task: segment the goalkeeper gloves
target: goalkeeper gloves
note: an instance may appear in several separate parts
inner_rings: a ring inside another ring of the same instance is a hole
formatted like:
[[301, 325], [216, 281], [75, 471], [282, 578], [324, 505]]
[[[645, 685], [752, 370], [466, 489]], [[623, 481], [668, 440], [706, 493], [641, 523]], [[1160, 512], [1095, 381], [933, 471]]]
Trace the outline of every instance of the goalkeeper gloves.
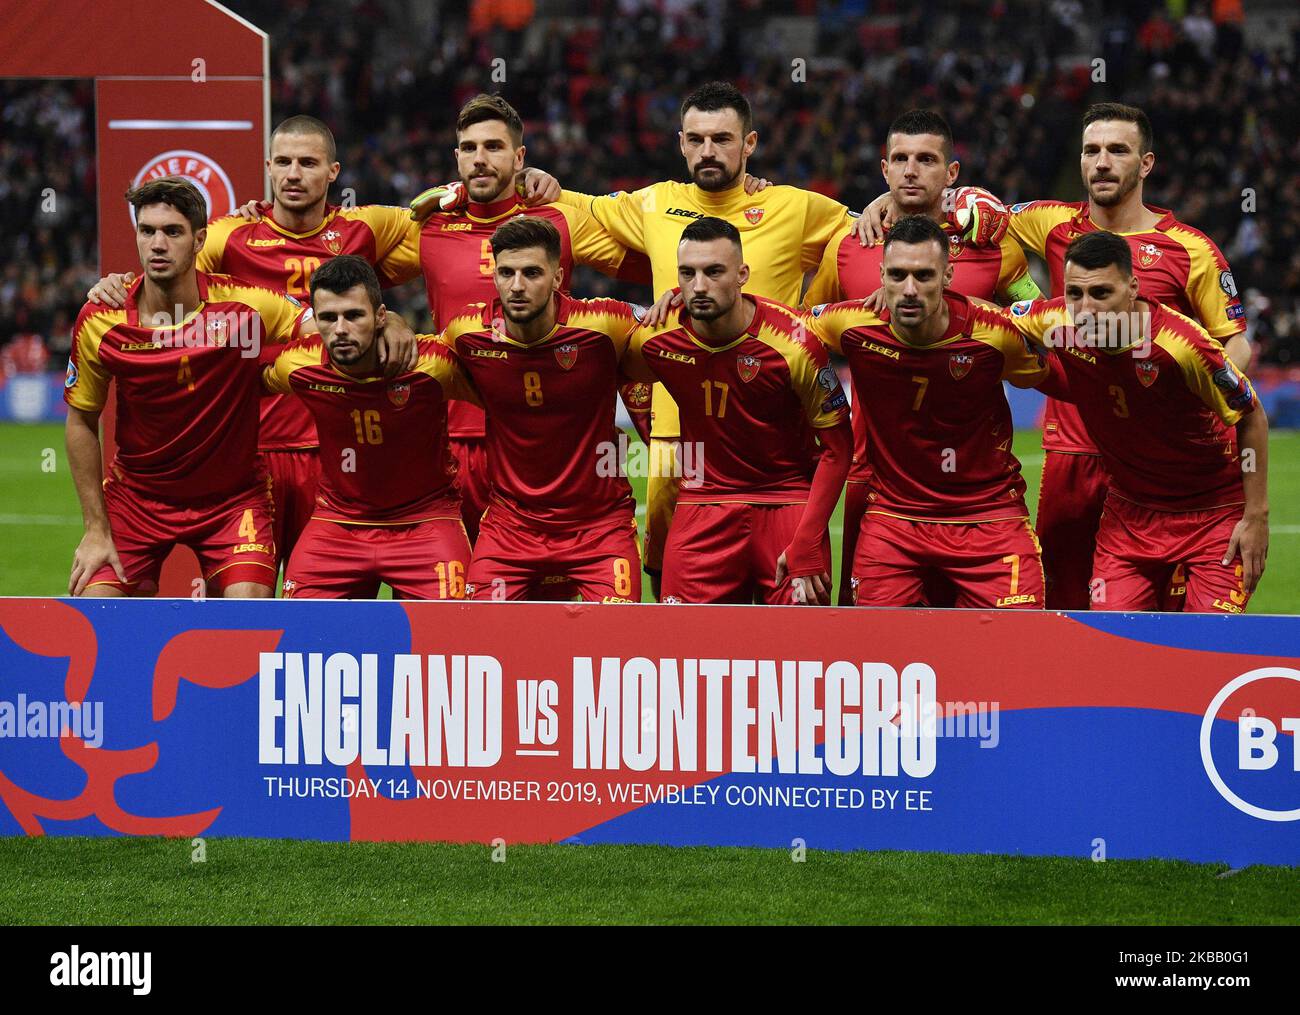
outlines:
[[452, 212], [464, 208], [468, 203], [468, 192], [464, 184], [458, 181], [453, 183], [440, 185], [425, 190], [410, 202], [410, 217], [417, 222], [422, 222], [436, 211]]
[[996, 247], [1005, 235], [1009, 225], [1009, 212], [1001, 200], [989, 191], [976, 187], [962, 187], [951, 192], [951, 196], [945, 200], [946, 218], [962, 237], [976, 247]]

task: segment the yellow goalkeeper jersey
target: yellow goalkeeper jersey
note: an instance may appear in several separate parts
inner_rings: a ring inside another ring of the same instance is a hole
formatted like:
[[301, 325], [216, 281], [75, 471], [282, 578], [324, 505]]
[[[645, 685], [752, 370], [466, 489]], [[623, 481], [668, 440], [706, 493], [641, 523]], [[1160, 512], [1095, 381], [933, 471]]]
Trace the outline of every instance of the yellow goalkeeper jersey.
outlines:
[[[597, 196], [565, 191], [560, 201], [587, 210], [622, 246], [645, 253], [651, 261], [655, 298], [677, 285], [677, 249], [683, 229], [695, 219], [712, 216], [731, 222], [741, 233], [744, 259], [751, 271], [744, 291], [791, 306], [798, 306], [805, 272], [817, 268], [827, 246], [853, 216], [845, 206], [822, 194], [789, 186], [772, 186], [749, 196], [741, 183], [723, 192], [708, 192], [691, 183], [666, 181], [636, 191]], [[652, 437], [673, 438], [681, 436], [677, 407], [661, 385], [655, 384], [652, 406]]]

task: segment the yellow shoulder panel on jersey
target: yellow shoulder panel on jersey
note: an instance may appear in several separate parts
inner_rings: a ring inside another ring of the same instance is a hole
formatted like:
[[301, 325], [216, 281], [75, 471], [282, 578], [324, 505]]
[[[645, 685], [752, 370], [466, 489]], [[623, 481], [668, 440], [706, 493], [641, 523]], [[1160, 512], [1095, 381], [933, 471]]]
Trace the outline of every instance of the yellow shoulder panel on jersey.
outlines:
[[1250, 392], [1248, 402], [1253, 403], [1256, 397], [1248, 379], [1228, 360], [1221, 344], [1196, 322], [1166, 306], [1164, 310], [1169, 316], [1153, 337], [1153, 344], [1165, 351], [1175, 360], [1189, 389], [1228, 426], [1234, 426], [1241, 418], [1244, 411], [1229, 404], [1228, 397], [1235, 390]]
[[322, 341], [319, 336], [312, 336], [306, 339], [291, 343], [280, 352], [273, 363], [265, 367], [262, 372], [263, 387], [274, 393], [287, 394], [292, 391], [289, 379], [295, 370], [320, 364], [322, 352]]
[[232, 236], [238, 229], [255, 225], [238, 215], [228, 215], [211, 220], [207, 227], [207, 233], [204, 244], [196, 260], [198, 270], [208, 272], [223, 272], [224, 255]]
[[69, 405], [82, 411], [93, 412], [101, 410], [106, 403], [110, 376], [99, 357], [100, 343], [111, 328], [125, 322], [126, 310], [105, 307], [88, 313], [84, 308], [74, 331], [72, 346], [65, 383], [65, 400]]
[[1046, 238], [1053, 227], [1074, 217], [1079, 210], [1077, 205], [1051, 200], [1040, 200], [1011, 205], [1009, 220], [1009, 234], [1024, 246], [1043, 257], [1045, 250]]
[[289, 342], [298, 337], [299, 325], [310, 317], [310, 311], [294, 298], [271, 289], [238, 280], [224, 275], [208, 275], [208, 302], [227, 301], [242, 303], [258, 314], [267, 331], [261, 337], [270, 344], [281, 344]]
[[844, 301], [836, 303], [820, 304], [802, 313], [800, 318], [823, 345], [842, 355], [842, 338], [844, 332], [854, 327], [866, 327], [882, 325], [886, 322], [874, 311], [862, 305], [860, 301]]
[[452, 349], [458, 352], [457, 341], [464, 334], [483, 330], [482, 317], [486, 304], [482, 303], [474, 303], [466, 306], [460, 314], [450, 320], [437, 338]]
[[[756, 339], [779, 353], [786, 362], [796, 394], [804, 408], [807, 421], [815, 428], [821, 429], [838, 425], [847, 417], [847, 401], [836, 374], [825, 353], [814, 339], [806, 338], [802, 341], [780, 324], [765, 321], [757, 331]], [[768, 305], [768, 313], [780, 314], [792, 330], [804, 327], [804, 316], [782, 313], [783, 308]]]
[[364, 205], [351, 208], [340, 208], [338, 217], [360, 221], [367, 225], [375, 237], [376, 258], [381, 260], [406, 241], [418, 242], [421, 225], [411, 219], [408, 208], [402, 207], [375, 205]]

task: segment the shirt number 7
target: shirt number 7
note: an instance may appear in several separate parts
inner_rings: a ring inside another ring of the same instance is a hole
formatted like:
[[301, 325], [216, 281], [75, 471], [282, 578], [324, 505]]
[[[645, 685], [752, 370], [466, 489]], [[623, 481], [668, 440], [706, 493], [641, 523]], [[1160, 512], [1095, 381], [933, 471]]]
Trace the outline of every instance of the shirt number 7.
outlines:
[[919, 386], [912, 407], [914, 411], [919, 409], [921, 405], [928, 387], [929, 379], [928, 377], [913, 375], [910, 380]]

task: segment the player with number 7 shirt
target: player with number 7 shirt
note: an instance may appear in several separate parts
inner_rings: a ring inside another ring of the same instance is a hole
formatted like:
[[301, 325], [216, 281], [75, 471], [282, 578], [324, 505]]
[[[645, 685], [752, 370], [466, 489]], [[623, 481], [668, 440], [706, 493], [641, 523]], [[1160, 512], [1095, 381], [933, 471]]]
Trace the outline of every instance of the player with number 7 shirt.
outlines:
[[868, 437], [867, 504], [852, 568], [851, 585], [857, 605], [906, 607], [931, 604], [929, 590], [941, 584], [955, 588], [958, 608], [1040, 609], [1044, 605], [1041, 554], [1024, 499], [1025, 483], [1011, 445], [1014, 430], [1002, 382], [1022, 387], [1050, 387], [1061, 379], [1048, 356], [1038, 354], [989, 304], [980, 304], [947, 288], [953, 275], [947, 234], [930, 217], [915, 214], [898, 220], [883, 246], [882, 277], [886, 309], [879, 313], [855, 301], [816, 306], [804, 316], [809, 328], [824, 344], [847, 357]]

